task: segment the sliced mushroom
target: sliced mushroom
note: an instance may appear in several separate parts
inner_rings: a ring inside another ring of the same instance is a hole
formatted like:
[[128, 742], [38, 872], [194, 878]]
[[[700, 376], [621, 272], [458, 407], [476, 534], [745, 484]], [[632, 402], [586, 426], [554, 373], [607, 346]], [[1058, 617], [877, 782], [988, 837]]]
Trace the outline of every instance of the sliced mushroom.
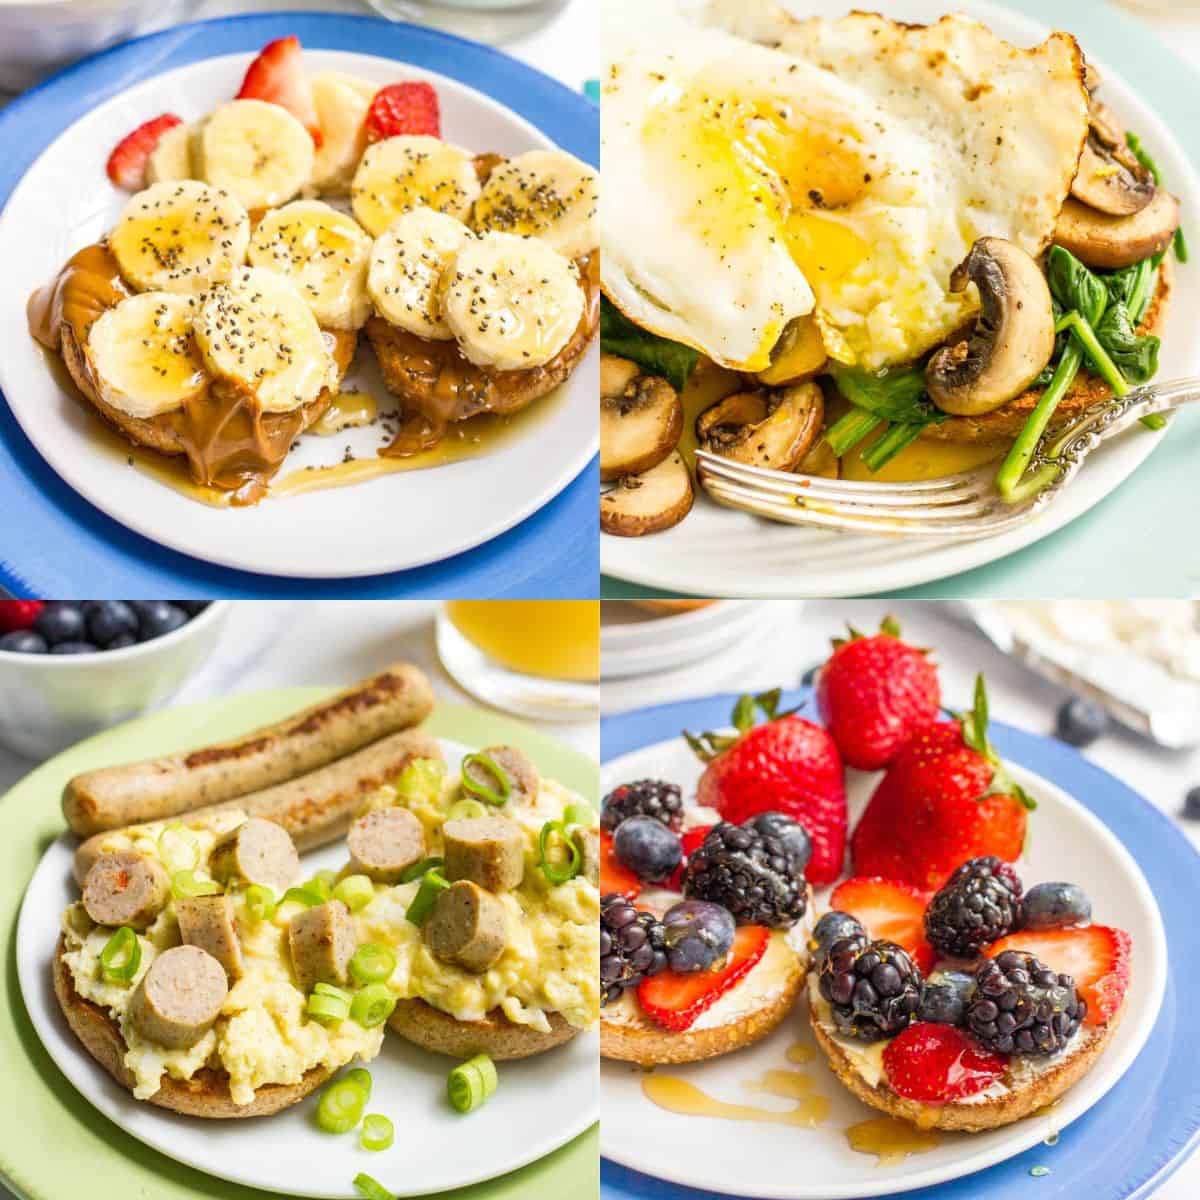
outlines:
[[970, 281], [975, 283], [980, 293], [981, 315], [973, 331], [967, 337], [938, 351], [926, 365], [926, 386], [932, 402], [944, 411], [958, 416], [973, 416], [993, 411], [1025, 391], [1043, 369], [1053, 353], [1055, 335], [1052, 302], [1046, 279], [1034, 259], [1016, 245], [998, 237], [978, 239], [966, 259], [954, 271], [949, 285], [954, 292], [963, 292]]
[[1084, 85], [1089, 94], [1094, 94], [1102, 84], [1102, 78], [1099, 71], [1091, 61], [1085, 61], [1084, 68]]
[[639, 373], [638, 365], [615, 356], [605, 355], [601, 359], [600, 476], [605, 481], [645, 472], [664, 460], [677, 445], [683, 428], [683, 409], [679, 396], [667, 381], [658, 377]]
[[840, 461], [829, 442], [822, 436], [809, 450], [796, 468], [798, 474], [808, 475], [838, 480], [840, 476]]
[[680, 522], [691, 509], [694, 498], [691, 476], [681, 455], [675, 450], [661, 463], [641, 475], [625, 477], [600, 498], [600, 522], [602, 531], [619, 536], [636, 537], [665, 530]]
[[[811, 447], [822, 427], [824, 412], [823, 394], [817, 384], [809, 382], [771, 392], [739, 393], [704, 413], [696, 424], [703, 449], [749, 465], [791, 472]], [[748, 417], [745, 421], [734, 420], [741, 415]]]
[[1153, 201], [1156, 190], [1153, 175], [1137, 158], [1127, 144], [1125, 130], [1112, 112], [1101, 103], [1093, 101], [1091, 108], [1091, 122], [1071, 191], [1076, 199], [1097, 210], [1111, 215], [1124, 216], [1139, 212]]
[[1158, 189], [1152, 202], [1139, 212], [1130, 216], [1118, 217], [1096, 211], [1068, 196], [1059, 217], [1054, 242], [1068, 250], [1087, 266], [1098, 269], [1117, 269], [1137, 263], [1168, 248], [1181, 221], [1179, 201], [1163, 189]]
[[827, 362], [827, 355], [818, 325], [811, 316], [795, 318], [787, 326], [771, 353], [771, 364], [767, 369], [758, 373], [758, 379], [769, 386], [782, 386], [806, 381], [816, 376]]

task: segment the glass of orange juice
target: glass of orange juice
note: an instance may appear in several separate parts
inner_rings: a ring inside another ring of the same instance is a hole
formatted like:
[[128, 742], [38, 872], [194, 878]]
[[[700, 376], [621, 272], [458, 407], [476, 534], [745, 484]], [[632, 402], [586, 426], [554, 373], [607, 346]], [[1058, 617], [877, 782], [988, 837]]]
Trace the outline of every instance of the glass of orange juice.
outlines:
[[599, 653], [599, 601], [491, 601], [447, 600], [437, 622], [437, 648], [444, 667], [458, 683], [484, 701], [513, 712], [543, 719], [579, 720], [594, 716], [598, 706]]

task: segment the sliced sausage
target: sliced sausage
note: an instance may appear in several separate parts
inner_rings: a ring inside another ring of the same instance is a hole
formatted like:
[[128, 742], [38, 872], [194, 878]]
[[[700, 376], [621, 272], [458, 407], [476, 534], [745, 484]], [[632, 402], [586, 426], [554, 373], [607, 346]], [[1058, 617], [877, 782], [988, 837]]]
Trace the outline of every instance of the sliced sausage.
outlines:
[[488, 817], [448, 820], [443, 827], [444, 849], [444, 874], [449, 881], [469, 880], [492, 892], [508, 891], [520, 885], [524, 872], [525, 835], [520, 826], [506, 817]]
[[237, 980], [245, 971], [233, 907], [232, 898], [227, 895], [207, 895], [177, 899], [175, 907], [182, 943], [199, 947], [218, 961], [230, 980]]
[[164, 908], [170, 896], [171, 885], [166, 870], [158, 860], [130, 851], [120, 851], [102, 855], [89, 870], [83, 884], [82, 902], [90, 918], [98, 924], [108, 926], [128, 926], [139, 931], [145, 930]]
[[[394, 734], [312, 773], [271, 788], [189, 813], [188, 822], [200, 821], [216, 813], [235, 809], [276, 823], [288, 832], [302, 853], [343, 836], [369, 796], [396, 778], [405, 767], [418, 758], [443, 759], [437, 740], [420, 729], [409, 729]], [[89, 838], [77, 849], [74, 868], [77, 880], [83, 877], [112, 834], [106, 833]]]
[[269, 887], [278, 899], [300, 873], [299, 855], [289, 833], [275, 822], [252, 816], [218, 840], [210, 856], [210, 874], [222, 883], [233, 879]]
[[458, 965], [471, 972], [481, 973], [489, 969], [499, 958], [508, 944], [507, 918], [503, 904], [498, 897], [467, 880], [459, 880], [439, 894], [424, 925], [424, 936], [429, 949], [438, 958]]
[[[486, 748], [478, 752], [483, 757], [490, 759], [504, 774], [509, 784], [510, 791], [506, 804], [531, 804], [536, 801], [540, 785], [540, 777], [536, 769], [524, 752], [514, 747], [501, 745]], [[487, 768], [474, 762], [465, 766], [464, 773], [485, 788], [495, 790], [496, 780]]]
[[255, 730], [230, 741], [154, 759], [87, 772], [70, 779], [63, 793], [63, 813], [71, 830], [84, 836], [126, 825], [156, 820], [229, 800], [306, 774], [395, 732], [419, 724], [432, 710], [432, 691], [427, 677], [414, 665], [398, 664], [282, 721]]
[[376, 882], [395, 885], [404, 870], [425, 856], [425, 834], [421, 822], [408, 810], [394, 807], [369, 811], [353, 822], [347, 836], [347, 844], [351, 858], [349, 871], [366, 875]]
[[573, 840], [580, 853], [581, 859], [580, 873], [595, 886], [599, 886], [600, 864], [600, 850], [599, 831], [590, 829], [576, 828], [572, 833]]
[[332, 900], [300, 912], [292, 919], [289, 929], [289, 941], [293, 966], [302, 991], [309, 992], [317, 983], [344, 984], [348, 981], [348, 964], [358, 945], [353, 922], [348, 909], [341, 901]]
[[164, 951], [152, 963], [130, 999], [129, 1016], [134, 1029], [150, 1042], [172, 1049], [192, 1047], [213, 1025], [229, 992], [225, 970], [214, 957], [195, 945], [182, 945]]

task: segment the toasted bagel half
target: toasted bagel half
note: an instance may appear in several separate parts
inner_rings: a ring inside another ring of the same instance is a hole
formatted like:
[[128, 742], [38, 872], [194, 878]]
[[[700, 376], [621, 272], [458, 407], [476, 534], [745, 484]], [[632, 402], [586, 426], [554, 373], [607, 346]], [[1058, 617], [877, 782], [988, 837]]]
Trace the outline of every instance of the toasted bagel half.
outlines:
[[567, 1042], [580, 1031], [557, 1013], [548, 1013], [549, 1031], [544, 1032], [510, 1022], [499, 1009], [493, 1009], [480, 1021], [462, 1022], [419, 999], [399, 1000], [388, 1023], [393, 1031], [426, 1050], [462, 1059], [484, 1052], [496, 1060], [521, 1059], [545, 1052]]

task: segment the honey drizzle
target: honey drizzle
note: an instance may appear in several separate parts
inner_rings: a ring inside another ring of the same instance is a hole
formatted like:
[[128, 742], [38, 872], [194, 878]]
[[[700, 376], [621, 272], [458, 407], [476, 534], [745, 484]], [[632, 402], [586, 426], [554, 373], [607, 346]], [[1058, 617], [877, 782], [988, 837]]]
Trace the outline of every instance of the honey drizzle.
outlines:
[[731, 1120], [812, 1128], [828, 1119], [831, 1104], [827, 1097], [813, 1092], [813, 1081], [799, 1072], [769, 1071], [760, 1079], [743, 1084], [747, 1089], [798, 1101], [794, 1108], [780, 1111], [720, 1101], [684, 1079], [656, 1074], [647, 1076], [642, 1082], [643, 1094], [658, 1107], [680, 1115], [701, 1116]]
[[811, 1043], [803, 1042], [797, 1042], [788, 1048], [786, 1055], [788, 1061], [794, 1063], [802, 1065], [812, 1062], [816, 1057], [816, 1048]]
[[848, 1127], [845, 1131], [850, 1147], [857, 1152], [876, 1155], [879, 1167], [892, 1166], [902, 1162], [910, 1156], [931, 1151], [940, 1144], [941, 1137], [933, 1130], [921, 1130], [909, 1123], [889, 1115], [870, 1119]]

